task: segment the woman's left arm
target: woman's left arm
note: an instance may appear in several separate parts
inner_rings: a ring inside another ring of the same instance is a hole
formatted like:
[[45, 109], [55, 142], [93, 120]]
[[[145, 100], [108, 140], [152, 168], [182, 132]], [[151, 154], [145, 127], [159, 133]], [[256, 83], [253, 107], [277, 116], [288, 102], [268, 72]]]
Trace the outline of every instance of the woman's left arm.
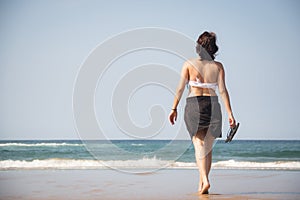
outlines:
[[172, 110], [169, 116], [169, 120], [172, 125], [174, 124], [177, 119], [177, 107], [184, 91], [186, 84], [189, 79], [189, 73], [188, 69], [189, 63], [190, 62], [186, 61], [183, 66], [182, 68], [180, 80], [176, 91], [176, 95], [175, 95], [173, 103]]

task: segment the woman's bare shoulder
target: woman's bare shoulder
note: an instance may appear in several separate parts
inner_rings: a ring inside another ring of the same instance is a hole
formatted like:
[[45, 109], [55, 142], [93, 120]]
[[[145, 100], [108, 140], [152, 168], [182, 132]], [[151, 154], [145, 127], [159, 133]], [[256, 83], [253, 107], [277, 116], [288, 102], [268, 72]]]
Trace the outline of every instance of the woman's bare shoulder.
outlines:
[[224, 70], [223, 65], [222, 63], [218, 61], [214, 61], [214, 62], [218, 67], [220, 70]]
[[198, 59], [196, 58], [189, 58], [191, 59], [187, 59], [184, 63], [185, 68], [186, 67], [190, 67], [195, 65], [197, 63]]

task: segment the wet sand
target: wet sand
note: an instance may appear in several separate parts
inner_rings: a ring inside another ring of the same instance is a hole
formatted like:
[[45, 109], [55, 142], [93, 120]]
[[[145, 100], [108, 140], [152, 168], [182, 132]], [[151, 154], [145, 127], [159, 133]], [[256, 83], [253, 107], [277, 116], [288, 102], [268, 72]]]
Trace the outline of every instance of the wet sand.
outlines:
[[198, 174], [197, 170], [187, 169], [167, 169], [158, 171], [154, 173], [131, 174], [108, 169], [101, 170], [21, 170], [0, 171], [0, 199], [87, 199], [103, 199], [107, 200], [132, 199], [156, 199], [160, 200], [179, 199], [195, 200], [202, 199], [300, 199], [300, 171], [294, 171], [249, 170], [212, 170], [210, 177], [211, 183], [210, 195], [197, 195]]

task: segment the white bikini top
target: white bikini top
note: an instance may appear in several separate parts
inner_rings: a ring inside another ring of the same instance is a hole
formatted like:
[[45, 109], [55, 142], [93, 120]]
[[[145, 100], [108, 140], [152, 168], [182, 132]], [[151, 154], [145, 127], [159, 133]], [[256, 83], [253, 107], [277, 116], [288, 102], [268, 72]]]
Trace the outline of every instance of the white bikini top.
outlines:
[[211, 89], [216, 90], [218, 86], [218, 83], [203, 83], [199, 80], [201, 79], [196, 78], [196, 81], [191, 81], [190, 79], [189, 84], [189, 85], [194, 87], [207, 88]]

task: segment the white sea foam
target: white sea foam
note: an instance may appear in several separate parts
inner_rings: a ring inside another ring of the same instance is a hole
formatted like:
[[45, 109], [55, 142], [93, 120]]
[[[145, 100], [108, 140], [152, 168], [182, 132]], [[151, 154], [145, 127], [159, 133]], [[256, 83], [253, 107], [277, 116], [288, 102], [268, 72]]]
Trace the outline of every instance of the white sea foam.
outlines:
[[107, 161], [95, 160], [87, 160], [65, 159], [61, 159], [57, 158], [41, 160], [26, 161], [22, 160], [6, 160], [0, 161], [0, 170], [15, 169], [98, 169], [111, 168], [109, 167], [116, 168], [159, 168], [167, 166], [171, 162], [157, 159], [155, 158], [145, 158], [137, 160], [111, 160]]
[[44, 160], [35, 160], [31, 161], [17, 160], [8, 160], [0, 161], [0, 169], [5, 169], [3, 170], [10, 169], [84, 169], [99, 168], [103, 168], [103, 166], [100, 161], [90, 160], [84, 160], [64, 159], [48, 159]]
[[[19, 169], [94, 169], [117, 168], [139, 169], [150, 168], [163, 168], [186, 169], [197, 169], [196, 163], [192, 162], [179, 162], [163, 160], [158, 159], [154, 157], [155, 158], [145, 158], [137, 160], [111, 160], [109, 161], [91, 160], [61, 159], [55, 158], [43, 160], [24, 161], [20, 160], [6, 160], [0, 161], [0, 170]], [[220, 161], [212, 164], [213, 169], [261, 169], [284, 170], [300, 170], [300, 162], [293, 161], [283, 162], [247, 162], [239, 161], [230, 160], [226, 161]]]
[[294, 170], [300, 170], [300, 162], [298, 161], [287, 161], [267, 162], [257, 162], [241, 161], [230, 160], [226, 161], [220, 161], [212, 164], [212, 167], [218, 169], [218, 168], [223, 169], [273, 169]]
[[13, 146], [18, 146], [22, 147], [22, 146], [26, 147], [43, 146], [55, 146], [53, 147], [58, 146], [83, 146], [83, 144], [75, 144], [67, 143], [63, 142], [65, 143], [37, 143], [33, 144], [29, 143], [4, 143], [0, 144], [0, 147]]
[[174, 168], [181, 169], [179, 168], [186, 169], [195, 169], [197, 168], [196, 163], [192, 162], [176, 162], [172, 164], [171, 163], [170, 168]]

